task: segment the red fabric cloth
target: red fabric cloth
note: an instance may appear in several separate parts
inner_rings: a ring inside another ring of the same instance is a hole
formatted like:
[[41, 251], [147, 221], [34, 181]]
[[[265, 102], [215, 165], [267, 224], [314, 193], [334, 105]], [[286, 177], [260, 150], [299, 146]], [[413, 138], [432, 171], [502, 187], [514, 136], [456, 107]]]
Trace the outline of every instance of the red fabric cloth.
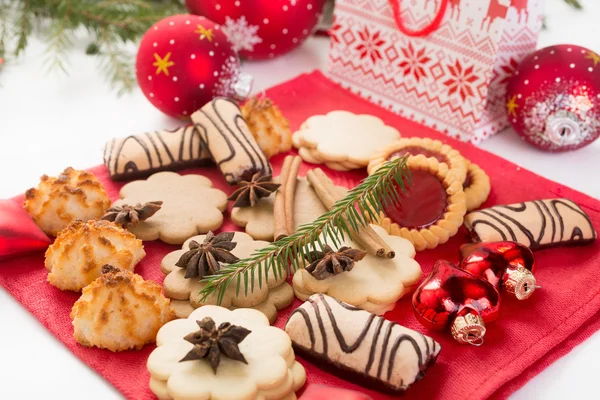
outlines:
[[[428, 332], [415, 320], [408, 297], [399, 301], [395, 310], [386, 314], [387, 318], [431, 336], [443, 346], [437, 363], [427, 373], [425, 377], [408, 391], [405, 399], [466, 399], [505, 398], [546, 367], [600, 328], [600, 276], [598, 269], [600, 242], [588, 246], [542, 250], [536, 253], [538, 265], [536, 276], [542, 287], [528, 301], [521, 301], [505, 296], [500, 319], [489, 326], [484, 346], [478, 348], [458, 344], [445, 332]], [[554, 197], [567, 197], [578, 203], [589, 215], [596, 227], [600, 227], [600, 201], [545, 179], [469, 144], [457, 142], [429, 129], [395, 115], [352, 94], [315, 72], [302, 76], [269, 90], [267, 94], [281, 108], [295, 130], [309, 116], [339, 109], [376, 115], [390, 125], [398, 128], [405, 137], [426, 136], [442, 140], [459, 150], [462, 154], [485, 169], [491, 178], [492, 190], [486, 206]], [[103, 376], [129, 399], [149, 399], [154, 397], [148, 387], [149, 376], [145, 367], [147, 356], [155, 346], [149, 345], [142, 350], [114, 354], [105, 350], [85, 348], [74, 341], [69, 313], [79, 294], [60, 291], [47, 283], [42, 253], [0, 263], [0, 284], [31, 312], [79, 358]], [[435, 261], [442, 258], [454, 262], [458, 260], [459, 246], [468, 240], [464, 228], [447, 243], [417, 256], [425, 275], [430, 271]], [[176, 248], [159, 242], [149, 242], [144, 244], [148, 255], [135, 269], [144, 278], [162, 282], [163, 276], [158, 266], [164, 254]], [[366, 389], [322, 371], [316, 366], [300, 360], [307, 369], [308, 385], [320, 383], [364, 392], [377, 400], [392, 398]], [[355, 185], [366, 175], [364, 170], [341, 173], [325, 169], [336, 183], [350, 187]], [[116, 199], [122, 184], [111, 182], [103, 165], [90, 170], [104, 183], [111, 198]], [[216, 187], [232, 192], [215, 167], [185, 171], [205, 174], [212, 179]], [[282, 328], [290, 312], [301, 303], [297, 299], [292, 306], [280, 313], [276, 325]], [[272, 160], [275, 172], [279, 171], [284, 155], [279, 155]], [[237, 229], [227, 218], [223, 230]], [[313, 166], [304, 163], [300, 175]]]

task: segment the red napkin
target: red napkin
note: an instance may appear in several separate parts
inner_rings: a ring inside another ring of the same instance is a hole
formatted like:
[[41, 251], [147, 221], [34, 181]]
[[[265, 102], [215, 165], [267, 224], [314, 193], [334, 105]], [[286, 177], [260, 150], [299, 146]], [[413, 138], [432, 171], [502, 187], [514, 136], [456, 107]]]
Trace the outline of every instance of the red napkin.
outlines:
[[[600, 274], [597, 267], [600, 243], [574, 248], [556, 248], [536, 252], [538, 267], [536, 276], [542, 287], [527, 301], [518, 301], [505, 296], [500, 320], [488, 326], [485, 344], [479, 348], [457, 344], [448, 333], [428, 332], [415, 319], [410, 304], [410, 296], [399, 301], [395, 310], [386, 314], [387, 318], [431, 336], [443, 346], [437, 363], [407, 392], [406, 399], [466, 399], [505, 398], [546, 367], [600, 328]], [[579, 204], [588, 214], [596, 227], [600, 227], [600, 202], [576, 191], [545, 179], [469, 144], [457, 142], [431, 130], [393, 114], [352, 94], [315, 72], [301, 76], [269, 90], [266, 94], [281, 108], [295, 130], [309, 116], [339, 109], [378, 116], [387, 124], [398, 128], [405, 137], [426, 136], [443, 140], [486, 170], [492, 181], [492, 192], [485, 206], [556, 197], [567, 197]], [[0, 264], [0, 283], [76, 355], [110, 382], [129, 399], [149, 399], [154, 397], [147, 386], [149, 377], [145, 366], [147, 357], [154, 347], [150, 345], [139, 351], [116, 353], [93, 348], [84, 348], [74, 341], [69, 313], [79, 294], [60, 291], [47, 283], [42, 253], [16, 259]], [[435, 261], [442, 258], [454, 262], [458, 260], [459, 246], [468, 240], [464, 229], [447, 243], [433, 250], [420, 253], [416, 256], [426, 276]], [[148, 255], [135, 269], [145, 278], [162, 282], [163, 276], [158, 266], [164, 254], [176, 248], [159, 242], [149, 242], [144, 244]], [[301, 360], [308, 374], [308, 385], [323, 384], [365, 392], [375, 400], [392, 398], [343, 380]], [[352, 187], [366, 176], [364, 170], [341, 173], [324, 168], [337, 184]], [[113, 183], [102, 165], [91, 170], [104, 184], [111, 198], [116, 199], [122, 184]], [[184, 173], [202, 173], [212, 179], [217, 188], [232, 192], [215, 168], [186, 170]], [[301, 303], [296, 300], [292, 307], [280, 312], [276, 325], [283, 328], [289, 313]], [[279, 155], [272, 160], [274, 171], [279, 171], [284, 155]], [[236, 229], [227, 218], [222, 230]], [[313, 165], [303, 164], [301, 176]]]

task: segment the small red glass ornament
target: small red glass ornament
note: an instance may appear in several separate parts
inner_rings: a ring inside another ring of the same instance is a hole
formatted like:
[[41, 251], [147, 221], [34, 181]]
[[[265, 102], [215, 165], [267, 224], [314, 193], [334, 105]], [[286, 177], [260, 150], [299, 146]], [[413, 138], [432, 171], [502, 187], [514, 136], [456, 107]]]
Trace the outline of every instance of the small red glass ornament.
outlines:
[[589, 144], [600, 136], [600, 55], [588, 49], [574, 45], [555, 45], [536, 51], [523, 60], [508, 83], [506, 105], [509, 119], [514, 129], [523, 140], [541, 149], [549, 151], [565, 151], [577, 149]]
[[504, 289], [520, 300], [528, 299], [538, 287], [533, 273], [535, 268], [535, 258], [532, 252], [528, 247], [518, 243], [509, 241], [478, 243], [472, 243], [461, 246], [461, 260], [458, 267], [486, 280], [499, 290]]
[[50, 245], [51, 241], [34, 222], [27, 212], [23, 209], [22, 205], [12, 200], [0, 200], [0, 261], [22, 254], [46, 249]]
[[202, 15], [222, 25], [236, 49], [243, 58], [254, 60], [272, 58], [290, 51], [298, 46], [312, 33], [318, 22], [326, 0], [186, 0], [187, 9], [194, 14]]
[[240, 73], [240, 66], [238, 57], [220, 26], [207, 18], [195, 15], [176, 15], [163, 19], [152, 26], [143, 36], [136, 59], [136, 69], [137, 79], [143, 93], [156, 108], [173, 117], [187, 119], [191, 114], [216, 97], [221, 96], [227, 97], [236, 96], [243, 98], [249, 94], [251, 85], [251, 77]]
[[419, 285], [412, 298], [413, 309], [419, 322], [429, 329], [442, 330], [450, 328], [454, 339], [461, 343], [468, 343], [474, 345], [481, 345], [486, 331], [485, 323], [496, 320], [499, 314], [500, 306], [500, 297], [497, 290], [488, 282], [468, 272], [458, 268], [448, 261], [439, 260], [435, 265], [430, 275]]

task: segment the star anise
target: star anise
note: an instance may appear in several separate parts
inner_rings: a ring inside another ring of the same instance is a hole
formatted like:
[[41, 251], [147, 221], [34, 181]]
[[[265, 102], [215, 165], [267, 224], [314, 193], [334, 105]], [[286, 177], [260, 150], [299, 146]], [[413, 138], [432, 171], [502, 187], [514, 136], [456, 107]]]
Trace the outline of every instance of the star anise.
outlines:
[[238, 346], [252, 331], [240, 326], [233, 325], [228, 322], [221, 323], [217, 329], [214, 319], [206, 317], [201, 321], [196, 321], [201, 330], [188, 334], [183, 338], [195, 346], [178, 362], [203, 359], [207, 358], [215, 374], [219, 365], [221, 354], [233, 360], [240, 361], [247, 364], [245, 357], [240, 351]]
[[259, 199], [270, 196], [274, 192], [280, 187], [280, 184], [273, 183], [271, 175], [261, 176], [263, 172], [258, 172], [253, 175], [251, 181], [241, 181], [239, 184], [240, 187], [227, 199], [234, 201], [233, 207], [247, 207], [249, 206], [254, 207], [257, 203]]
[[328, 245], [323, 245], [323, 251], [313, 251], [308, 253], [306, 258], [311, 264], [305, 269], [318, 280], [322, 280], [341, 273], [345, 271], [351, 271], [355, 262], [363, 259], [367, 253], [363, 251], [355, 249], [345, 246], [340, 248], [337, 252], [332, 250]]
[[220, 262], [231, 264], [239, 261], [239, 258], [229, 252], [236, 247], [237, 243], [231, 241], [234, 236], [235, 232], [223, 232], [215, 236], [212, 232], [208, 232], [203, 243], [199, 243], [193, 240], [190, 243], [188, 251], [183, 254], [175, 265], [185, 269], [185, 279], [196, 277], [201, 279], [205, 276], [217, 273], [220, 269]]
[[126, 229], [130, 229], [137, 225], [140, 222], [152, 217], [156, 212], [160, 210], [163, 202], [161, 201], [153, 201], [142, 204], [139, 203], [134, 206], [128, 205], [114, 206], [107, 210], [106, 214], [99, 219], [112, 221]]

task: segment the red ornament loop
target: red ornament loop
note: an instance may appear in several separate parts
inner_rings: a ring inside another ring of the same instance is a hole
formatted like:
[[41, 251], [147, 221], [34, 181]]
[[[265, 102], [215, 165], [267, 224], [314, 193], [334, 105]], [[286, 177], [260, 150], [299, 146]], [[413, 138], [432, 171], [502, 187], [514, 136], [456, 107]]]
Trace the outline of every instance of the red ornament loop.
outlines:
[[430, 24], [419, 30], [411, 30], [406, 27], [402, 18], [402, 13], [401, 0], [389, 0], [392, 6], [395, 20], [400, 31], [407, 36], [416, 37], [423, 37], [432, 33], [438, 29], [441, 23], [448, 5], [448, 0], [441, 0], [441, 4], [436, 15]]

